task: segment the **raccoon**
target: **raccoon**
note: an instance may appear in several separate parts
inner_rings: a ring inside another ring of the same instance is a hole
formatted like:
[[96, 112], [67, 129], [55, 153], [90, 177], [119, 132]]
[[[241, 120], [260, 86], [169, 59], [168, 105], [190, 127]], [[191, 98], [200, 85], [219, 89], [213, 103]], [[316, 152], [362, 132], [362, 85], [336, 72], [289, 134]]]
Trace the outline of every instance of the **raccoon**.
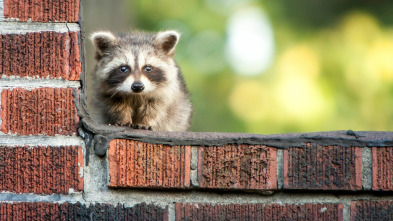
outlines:
[[159, 131], [187, 131], [190, 125], [192, 112], [192, 106], [182, 73], [174, 60], [175, 48], [181, 35], [177, 31], [170, 30], [156, 33], [136, 32], [125, 34], [114, 34], [110, 32], [96, 32], [91, 35], [91, 39], [96, 49], [95, 57], [97, 62], [94, 73], [94, 77], [98, 84], [97, 93], [99, 104], [103, 110], [103, 116], [105, 123]]

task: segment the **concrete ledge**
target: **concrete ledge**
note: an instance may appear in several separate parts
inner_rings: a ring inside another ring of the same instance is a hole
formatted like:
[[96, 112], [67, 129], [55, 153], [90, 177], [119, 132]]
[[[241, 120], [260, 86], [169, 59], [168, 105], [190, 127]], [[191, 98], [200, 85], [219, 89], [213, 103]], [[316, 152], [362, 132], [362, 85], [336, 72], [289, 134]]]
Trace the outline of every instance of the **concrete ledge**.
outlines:
[[[293, 133], [266, 135], [258, 134], [236, 133], [202, 132], [166, 132], [142, 130], [134, 129], [127, 127], [110, 126], [94, 122], [87, 114], [87, 110], [79, 104], [77, 107], [82, 119], [81, 120], [84, 128], [92, 133], [106, 136], [109, 140], [118, 138], [129, 139], [155, 144], [176, 145], [207, 146], [214, 146], [230, 144], [243, 144], [256, 145], [260, 144], [280, 149], [286, 149], [292, 147], [298, 147], [303, 146], [308, 143], [316, 143], [323, 146], [361, 147], [388, 147], [393, 146], [393, 132], [361, 131], [355, 132], [351, 130], [345, 131], [317, 132], [309, 133]], [[83, 99], [83, 90], [79, 98]], [[82, 111], [85, 110], [86, 114]]]

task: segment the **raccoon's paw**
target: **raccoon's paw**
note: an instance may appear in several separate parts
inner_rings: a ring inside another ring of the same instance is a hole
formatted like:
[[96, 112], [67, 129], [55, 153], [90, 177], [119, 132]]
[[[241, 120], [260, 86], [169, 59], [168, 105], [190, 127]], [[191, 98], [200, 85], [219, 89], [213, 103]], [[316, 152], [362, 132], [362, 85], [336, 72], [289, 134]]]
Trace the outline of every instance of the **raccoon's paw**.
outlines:
[[127, 123], [117, 123], [115, 124], [114, 125], [114, 126], [127, 127], [133, 127], [131, 125], [133, 124]]
[[152, 127], [150, 126], [141, 125], [137, 124], [134, 124], [130, 126], [135, 129], [152, 130]]

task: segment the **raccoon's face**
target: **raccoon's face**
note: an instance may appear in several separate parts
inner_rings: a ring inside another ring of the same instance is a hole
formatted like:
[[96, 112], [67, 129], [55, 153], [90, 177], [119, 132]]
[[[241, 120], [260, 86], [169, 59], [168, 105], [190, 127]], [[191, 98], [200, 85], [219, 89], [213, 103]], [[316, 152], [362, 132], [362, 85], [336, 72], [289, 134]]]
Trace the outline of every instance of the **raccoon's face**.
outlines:
[[97, 49], [96, 56], [97, 64], [96, 75], [102, 83], [103, 89], [112, 94], [140, 94], [159, 93], [159, 88], [170, 87], [172, 82], [176, 81], [178, 69], [173, 59], [175, 48], [179, 38], [179, 34], [174, 31], [166, 31], [155, 34], [137, 33], [116, 36], [109, 32], [100, 32], [92, 34], [92, 40]]

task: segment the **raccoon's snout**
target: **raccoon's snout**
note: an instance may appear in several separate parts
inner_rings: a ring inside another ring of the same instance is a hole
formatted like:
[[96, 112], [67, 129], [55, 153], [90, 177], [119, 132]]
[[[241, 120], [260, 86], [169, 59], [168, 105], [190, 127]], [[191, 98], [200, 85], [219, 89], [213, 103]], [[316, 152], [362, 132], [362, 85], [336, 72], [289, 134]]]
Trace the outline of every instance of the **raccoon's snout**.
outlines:
[[143, 83], [141, 82], [136, 82], [132, 84], [131, 87], [132, 91], [136, 93], [138, 93], [144, 90], [145, 87]]

